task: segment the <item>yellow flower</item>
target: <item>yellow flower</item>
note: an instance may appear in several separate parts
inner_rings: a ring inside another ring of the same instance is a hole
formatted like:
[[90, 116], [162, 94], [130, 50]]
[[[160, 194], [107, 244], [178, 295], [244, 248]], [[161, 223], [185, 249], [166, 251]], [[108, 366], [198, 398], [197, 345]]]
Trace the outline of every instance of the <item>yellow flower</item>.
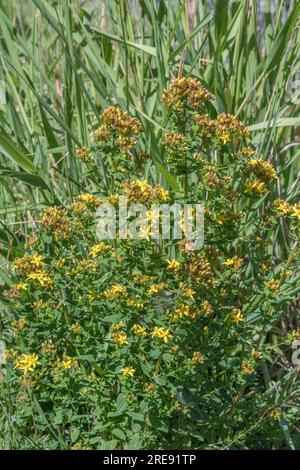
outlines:
[[280, 282], [278, 280], [272, 279], [265, 282], [265, 285], [267, 288], [268, 289], [275, 293], [279, 291], [280, 287]]
[[184, 297], [189, 298], [193, 300], [196, 293], [193, 289], [186, 285], [185, 285], [181, 282], [179, 286], [181, 290], [183, 298]]
[[68, 356], [66, 356], [61, 362], [61, 366], [66, 369], [70, 369], [72, 365], [72, 358]]
[[109, 249], [105, 243], [101, 242], [101, 243], [94, 245], [91, 249], [89, 255], [95, 258], [99, 255], [103, 253]]
[[198, 364], [202, 365], [205, 361], [204, 356], [199, 352], [194, 352], [193, 354], [192, 363], [194, 364]]
[[154, 327], [154, 328], [151, 334], [152, 337], [156, 337], [163, 340], [166, 344], [172, 336], [172, 335], [169, 330], [162, 327]]
[[76, 324], [72, 324], [69, 328], [70, 331], [75, 334], [79, 333], [81, 329], [81, 327], [79, 323], [74, 323]]
[[38, 363], [38, 356], [34, 353], [32, 354], [21, 354], [21, 356], [17, 359], [16, 363], [15, 368], [23, 371], [24, 375], [28, 375], [28, 372], [33, 372]]
[[122, 374], [124, 377], [131, 378], [133, 377], [136, 371], [137, 370], [131, 367], [125, 367], [121, 369]]
[[108, 299], [112, 299], [112, 300], [116, 299], [120, 297], [126, 297], [127, 295], [127, 289], [125, 286], [119, 285], [113, 285], [102, 294]]
[[276, 408], [272, 410], [271, 411], [268, 416], [270, 419], [274, 420], [278, 420], [281, 416], [282, 413], [281, 412], [278, 408]]
[[125, 333], [122, 331], [115, 331], [114, 333], [113, 331], [111, 338], [113, 342], [121, 346], [125, 344], [128, 344], [127, 337], [126, 333]]
[[244, 262], [243, 259], [236, 256], [232, 257], [234, 258], [229, 258], [224, 261], [224, 264], [229, 267], [233, 267], [232, 268], [237, 270], [241, 268]]
[[94, 209], [98, 207], [100, 205], [101, 201], [101, 200], [99, 197], [92, 194], [81, 194], [83, 195], [79, 195], [76, 199], [76, 201], [84, 203], [86, 206]]
[[296, 217], [300, 222], [300, 204], [296, 205], [293, 205], [291, 209], [291, 217]]
[[238, 324], [244, 321], [244, 318], [241, 310], [236, 308], [234, 308], [231, 312], [231, 318], [233, 323]]
[[201, 303], [201, 313], [203, 313], [203, 315], [207, 317], [208, 316], [212, 316], [214, 312], [214, 311], [211, 305], [207, 300], [203, 300]]
[[89, 163], [94, 162], [94, 158], [92, 155], [90, 150], [85, 147], [82, 147], [76, 150], [76, 155], [81, 161]]
[[22, 318], [20, 319], [16, 321], [16, 320], [12, 322], [12, 326], [13, 330], [17, 331], [21, 331], [24, 327], [26, 322], [24, 318]]
[[181, 265], [182, 264], [174, 259], [170, 260], [167, 260], [167, 265], [168, 263], [167, 269], [171, 271], [178, 271], [180, 269]]
[[275, 170], [271, 163], [258, 159], [252, 159], [247, 163], [246, 170], [247, 172], [251, 172], [254, 173], [257, 178], [262, 181], [267, 182], [268, 182], [277, 178], [277, 175]]
[[264, 182], [257, 179], [253, 181], [253, 182], [245, 184], [245, 191], [251, 195], [256, 196], [260, 196], [264, 194], [267, 190], [266, 184]]
[[29, 280], [35, 280], [39, 282], [43, 287], [52, 285], [53, 283], [53, 282], [52, 278], [48, 275], [46, 271], [38, 270], [38, 271], [30, 273], [27, 278]]
[[255, 367], [251, 362], [247, 361], [242, 361], [242, 373], [245, 375], [250, 375], [254, 373], [255, 371]]
[[151, 295], [156, 294], [160, 292], [165, 288], [165, 284], [163, 283], [159, 283], [161, 284], [153, 284], [148, 290], [148, 294]]
[[147, 333], [145, 327], [143, 327], [137, 324], [134, 324], [132, 328], [134, 332], [135, 333], [142, 336], [147, 336]]

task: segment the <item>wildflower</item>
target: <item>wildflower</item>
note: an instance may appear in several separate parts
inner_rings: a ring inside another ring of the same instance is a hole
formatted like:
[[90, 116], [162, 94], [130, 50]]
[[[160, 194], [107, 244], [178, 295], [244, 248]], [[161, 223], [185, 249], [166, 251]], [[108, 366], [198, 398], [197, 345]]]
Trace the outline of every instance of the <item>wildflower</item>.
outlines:
[[247, 157], [251, 156], [256, 152], [249, 146], [245, 146], [247, 147], [243, 147], [240, 151], [241, 154]]
[[266, 183], [277, 178], [277, 175], [275, 170], [271, 163], [258, 159], [251, 159], [247, 164], [246, 168], [246, 172], [250, 172], [254, 173], [257, 178], [262, 181]]
[[127, 301], [127, 305], [130, 306], [134, 307], [138, 309], [140, 309], [144, 307], [144, 303], [140, 301], [140, 300], [136, 298], [131, 298], [133, 299], [128, 299]]
[[76, 150], [76, 156], [82, 161], [88, 163], [93, 163], [95, 160], [90, 150], [85, 147], [82, 147]]
[[93, 209], [95, 209], [99, 206], [101, 202], [101, 198], [95, 195], [87, 193], [88, 194], [82, 194], [78, 196], [77, 195], [76, 201], [77, 201], [86, 205], [86, 207]]
[[252, 182], [248, 183], [245, 184], [245, 192], [253, 196], [260, 196], [264, 194], [267, 190], [266, 184], [264, 182], [257, 179]]
[[70, 450], [81, 451], [81, 450], [83, 451], [88, 450], [92, 450], [92, 448], [87, 445], [86, 445], [81, 442], [78, 442], [76, 443], [72, 446]]
[[220, 142], [224, 145], [229, 142], [233, 142], [244, 138], [249, 139], [249, 132], [245, 125], [237, 119], [234, 115], [222, 113], [217, 116], [216, 123], [216, 135]]
[[148, 294], [151, 295], [159, 293], [165, 288], [165, 284], [163, 283], [159, 283], [161, 284], [153, 284], [148, 290]]
[[10, 289], [9, 290], [5, 290], [3, 294], [5, 298], [6, 298], [11, 301], [14, 299], [18, 299], [20, 296], [22, 291], [26, 291], [27, 290], [27, 286], [26, 283], [20, 283], [18, 284], [12, 285]]
[[21, 318], [21, 319], [13, 321], [12, 324], [12, 326], [13, 330], [17, 331], [21, 331], [24, 327], [26, 322], [24, 318]]
[[154, 328], [151, 334], [152, 337], [156, 337], [163, 340], [166, 344], [172, 336], [172, 335], [169, 330], [162, 327], [154, 327]]
[[145, 391], [149, 393], [153, 393], [154, 392], [156, 388], [156, 384], [154, 383], [145, 383], [144, 386]]
[[13, 264], [13, 269], [14, 269], [22, 273], [28, 273], [44, 266], [45, 265], [43, 256], [35, 254], [36, 255], [29, 255], [27, 252], [22, 258], [18, 258]]
[[46, 271], [40, 270], [38, 270], [38, 271], [30, 273], [27, 278], [29, 280], [31, 280], [39, 282], [42, 287], [52, 286], [53, 282], [52, 278], [48, 275]]
[[101, 242], [101, 243], [94, 245], [91, 249], [89, 253], [89, 255], [95, 258], [101, 254], [102, 254], [110, 249], [108, 247], [105, 243]]
[[280, 283], [279, 281], [274, 279], [271, 279], [265, 282], [265, 286], [271, 291], [275, 293], [279, 291], [280, 287]]
[[142, 285], [149, 282], [153, 281], [155, 278], [155, 276], [146, 275], [142, 274], [138, 274], [133, 277], [133, 281], [138, 284], [142, 284]]
[[196, 280], [199, 284], [208, 285], [215, 285], [215, 277], [211, 266], [208, 260], [198, 255], [193, 255], [188, 266], [191, 277]]
[[38, 363], [38, 356], [34, 353], [32, 354], [21, 354], [21, 355], [17, 360], [15, 366], [15, 368], [20, 370], [23, 371], [24, 375], [26, 375], [30, 372], [33, 372], [36, 367]]
[[181, 266], [181, 263], [177, 261], [174, 259], [170, 260], [167, 260], [167, 265], [168, 263], [167, 269], [171, 271], [175, 271], [175, 272], [179, 270]]
[[216, 129], [216, 121], [210, 119], [208, 114], [196, 114], [194, 117], [196, 125], [197, 125], [197, 129], [202, 138], [210, 139], [215, 135]]
[[125, 344], [128, 344], [127, 337], [127, 335], [122, 331], [115, 331], [114, 333], [113, 331], [111, 338], [113, 342], [121, 346]]
[[256, 349], [252, 349], [251, 353], [251, 357], [254, 359], [260, 359], [262, 357], [262, 353], [259, 351], [254, 350]]
[[193, 300], [196, 293], [192, 288], [186, 285], [185, 285], [181, 282], [179, 286], [181, 290], [182, 296], [190, 299]]
[[268, 415], [268, 418], [275, 421], [276, 420], [280, 419], [282, 413], [281, 412], [278, 408], [276, 408], [272, 410], [271, 411]]
[[127, 289], [125, 286], [119, 285], [113, 285], [103, 293], [104, 297], [105, 297], [108, 299], [112, 299], [112, 300], [116, 299], [120, 297], [126, 297], [127, 295]]
[[224, 261], [224, 264], [229, 267], [233, 267], [232, 268], [237, 270], [241, 268], [244, 262], [243, 259], [236, 256], [232, 257], [234, 258], [229, 258]]
[[53, 263], [54, 267], [58, 269], [62, 269], [66, 264], [66, 259], [64, 258], [60, 258]]
[[197, 108], [205, 101], [212, 99], [213, 95], [207, 90], [203, 87], [199, 81], [191, 77], [183, 77], [172, 81], [166, 90], [164, 90], [162, 98], [164, 105], [168, 108], [172, 108], [175, 110], [183, 110], [188, 107], [189, 108]]
[[245, 375], [250, 375], [254, 373], [255, 371], [255, 367], [251, 362], [242, 360], [242, 364], [241, 369], [242, 369], [242, 373]]
[[43, 227], [46, 231], [50, 231], [56, 239], [60, 239], [65, 240], [69, 238], [71, 234], [71, 227], [72, 227], [70, 218], [67, 214], [67, 210], [64, 208], [53, 206], [55, 207], [50, 207], [44, 210], [42, 214], [40, 222]]
[[244, 318], [241, 310], [237, 308], [234, 308], [230, 313], [231, 318], [233, 323], [238, 324], [244, 321]]
[[150, 186], [147, 181], [138, 181], [128, 182], [123, 184], [123, 189], [126, 195], [129, 202], [134, 203], [141, 203], [145, 204], [152, 203], [165, 202], [169, 199], [169, 195], [167, 191], [162, 187], [159, 184], [154, 187]]
[[127, 112], [116, 106], [110, 106], [102, 112], [101, 118], [104, 124], [97, 130], [95, 134], [98, 140], [102, 141], [108, 137], [112, 137], [117, 136], [119, 145], [123, 150], [127, 150], [133, 147], [136, 143], [138, 137], [142, 130], [141, 126], [138, 120], [131, 116]]
[[143, 336], [147, 336], [146, 328], [141, 326], [137, 324], [134, 324], [132, 328], [133, 331], [138, 335]]
[[46, 308], [47, 308], [47, 304], [40, 299], [38, 300], [34, 302], [33, 302], [32, 306], [34, 310], [42, 310]]
[[296, 217], [300, 222], [300, 204], [296, 204], [291, 207], [291, 217]]
[[79, 323], [76, 323], [72, 324], [69, 328], [70, 332], [75, 333], [73, 334], [78, 334], [80, 332], [81, 328], [80, 324]]
[[124, 377], [128, 378], [132, 378], [134, 375], [136, 371], [137, 370], [131, 367], [125, 367], [121, 369], [122, 375]]
[[292, 209], [291, 205], [286, 202], [287, 201], [280, 199], [276, 199], [273, 204], [276, 210], [282, 214], [284, 215], [290, 213]]
[[197, 364], [201, 365], [204, 364], [205, 360], [203, 355], [199, 352], [195, 351], [193, 354], [192, 363], [196, 365]]
[[184, 135], [178, 132], [173, 131], [169, 131], [164, 134], [163, 144], [170, 154], [172, 157], [173, 153], [174, 153], [176, 157], [183, 156], [185, 151], [187, 150], [187, 146], [186, 139]]
[[55, 352], [55, 346], [51, 338], [42, 343], [42, 352], [45, 354], [50, 354]]
[[201, 312], [205, 317], [212, 316], [214, 312], [214, 311], [211, 305], [207, 300], [203, 300], [200, 305]]

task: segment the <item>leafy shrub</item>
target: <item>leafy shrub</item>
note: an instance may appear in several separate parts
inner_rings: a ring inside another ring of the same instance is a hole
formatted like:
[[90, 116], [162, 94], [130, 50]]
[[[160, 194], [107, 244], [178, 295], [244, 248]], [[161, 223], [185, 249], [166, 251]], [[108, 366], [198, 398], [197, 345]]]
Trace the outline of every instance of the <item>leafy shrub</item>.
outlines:
[[[267, 448], [288, 437], [286, 423], [295, 426], [297, 409], [291, 400], [295, 386], [293, 371], [278, 369], [277, 362], [284, 350], [300, 333], [296, 331], [284, 335], [275, 328], [299, 290], [299, 254], [296, 241], [299, 237], [300, 205], [273, 198], [272, 191], [278, 177], [271, 163], [255, 152], [246, 127], [234, 115], [215, 114], [210, 93], [194, 78], [182, 78], [172, 82], [161, 98], [169, 110], [167, 130], [158, 132], [156, 145], [162, 146], [165, 154], [164, 170], [165, 180], [158, 183], [152, 179], [152, 162], [149, 155], [137, 151], [136, 144], [142, 129], [138, 121], [119, 108], [111, 106], [102, 113], [103, 125], [94, 132], [95, 140], [93, 149], [79, 148], [76, 155], [86, 166], [90, 178], [94, 178], [94, 169], [103, 172], [98, 194], [81, 194], [66, 207], [49, 207], [41, 215], [39, 229], [27, 242], [26, 252], [14, 261], [14, 284], [2, 293], [6, 306], [2, 319], [5, 328], [6, 358], [5, 375], [1, 385], [1, 398], [5, 404], [5, 426], [23, 437], [20, 448], [98, 448]], [[130, 202], [141, 202], [150, 206], [154, 202], [177, 201], [190, 203], [205, 201], [205, 246], [199, 251], [188, 251], [189, 240], [153, 241], [147, 233], [137, 240], [98, 241], [95, 212], [101, 201], [107, 200], [117, 207], [119, 194], [126, 194]], [[282, 222], [289, 225], [291, 245], [285, 254], [272, 251], [272, 237]]]

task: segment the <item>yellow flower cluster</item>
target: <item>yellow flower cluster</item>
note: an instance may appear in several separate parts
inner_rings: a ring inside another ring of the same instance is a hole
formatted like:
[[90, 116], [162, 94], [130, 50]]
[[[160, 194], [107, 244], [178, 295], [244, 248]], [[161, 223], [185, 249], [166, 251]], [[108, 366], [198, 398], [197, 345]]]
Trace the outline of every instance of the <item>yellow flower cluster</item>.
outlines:
[[29, 372], [33, 372], [36, 367], [38, 363], [38, 356], [34, 353], [32, 354], [21, 354], [17, 360], [15, 366], [15, 368], [21, 370], [26, 376]]
[[37, 269], [41, 268], [45, 265], [44, 260], [44, 256], [35, 254], [30, 256], [27, 252], [22, 258], [18, 258], [13, 264], [13, 269], [23, 274], [29, 273]]
[[176, 151], [177, 154], [181, 154], [187, 149], [187, 145], [185, 136], [182, 134], [178, 132], [173, 131], [169, 131], [164, 134], [163, 145], [168, 149], [172, 149], [170, 150]]
[[89, 253], [89, 256], [92, 256], [90, 257], [95, 258], [104, 253], [110, 250], [110, 248], [103, 242], [98, 243], [100, 244], [95, 244], [91, 249]]
[[267, 189], [267, 188], [266, 184], [262, 181], [258, 179], [256, 179], [252, 182], [249, 182], [245, 184], [244, 188], [246, 193], [253, 196], [261, 196], [266, 193]]
[[300, 203], [292, 205], [281, 199], [277, 199], [279, 200], [274, 201], [273, 205], [279, 213], [281, 215], [287, 215], [291, 217], [294, 217], [300, 221]]
[[214, 120], [210, 119], [208, 114], [196, 114], [194, 117], [197, 128], [198, 131], [201, 136], [207, 139], [211, 139], [215, 136], [216, 128], [216, 123]]
[[50, 207], [44, 210], [42, 214], [40, 222], [43, 227], [46, 231], [50, 231], [53, 235], [55, 239], [60, 239], [65, 240], [69, 238], [71, 234], [71, 220], [67, 213], [67, 209], [55, 206], [54, 207]]
[[113, 332], [111, 337], [112, 341], [113, 342], [121, 346], [123, 345], [127, 345], [128, 344], [127, 337], [126, 333], [120, 330], [118, 330]]
[[279, 281], [274, 279], [271, 279], [265, 282], [265, 287], [274, 293], [278, 292], [280, 288], [280, 283]]
[[106, 108], [102, 114], [101, 118], [104, 124], [97, 130], [95, 134], [97, 139], [101, 140], [114, 135], [118, 135], [118, 142], [120, 146], [123, 150], [127, 150], [131, 148], [136, 144], [138, 135], [140, 134], [142, 129], [139, 121], [128, 113], [117, 106], [111, 106]]
[[208, 260], [198, 255], [193, 255], [188, 267], [191, 277], [196, 280], [200, 284], [202, 284], [207, 286], [211, 286], [215, 284], [215, 277], [211, 266]]
[[169, 195], [168, 191], [158, 184], [154, 188], [146, 181], [141, 181], [137, 180], [132, 182], [127, 182], [123, 184], [123, 189], [127, 198], [129, 202], [134, 203], [139, 203], [143, 204], [154, 203], [165, 202], [169, 199]]
[[161, 284], [153, 284], [153, 285], [149, 287], [148, 292], [149, 295], [152, 295], [160, 293], [161, 291], [165, 289], [165, 284], [163, 283], [159, 283]]
[[162, 98], [164, 104], [167, 108], [171, 108], [174, 110], [183, 110], [188, 107], [189, 108], [197, 108], [205, 101], [212, 99], [213, 95], [204, 87], [201, 84], [197, 79], [190, 77], [185, 77], [173, 80], [168, 87], [163, 93]]
[[45, 270], [38, 270], [36, 271], [31, 273], [27, 276], [27, 280], [37, 281], [43, 287], [49, 287], [53, 284], [53, 280]]
[[205, 360], [203, 354], [199, 353], [201, 352], [196, 351], [193, 353], [192, 362], [192, 363], [196, 365], [197, 364], [201, 365], [204, 364]]
[[217, 115], [216, 124], [216, 135], [220, 142], [224, 144], [245, 138], [245, 139], [249, 139], [250, 135], [248, 130], [246, 126], [233, 115], [224, 113]]
[[119, 285], [112, 285], [110, 288], [103, 292], [103, 294], [105, 298], [113, 300], [122, 297], [126, 297], [127, 295], [127, 289], [125, 286]]
[[76, 156], [82, 161], [87, 163], [91, 163], [95, 161], [93, 156], [92, 155], [90, 150], [85, 147], [82, 147], [76, 150]]
[[161, 339], [166, 343], [171, 339], [172, 335], [169, 330], [162, 327], [154, 327], [153, 332], [152, 330], [151, 336], [155, 338], [155, 337]]
[[266, 183], [277, 178], [277, 175], [275, 170], [272, 164], [266, 161], [259, 159], [252, 159], [247, 163], [246, 167], [246, 171], [255, 174], [256, 177], [260, 180]]
[[244, 321], [244, 317], [241, 310], [237, 308], [234, 308], [230, 313], [230, 317], [232, 321], [234, 324], [238, 324]]
[[178, 272], [181, 267], [181, 263], [174, 259], [170, 259], [172, 260], [167, 260], [167, 268], [168, 270]]
[[125, 367], [121, 369], [122, 375], [123, 377], [128, 378], [133, 378], [136, 371], [137, 370], [131, 367]]
[[238, 257], [239, 256], [234, 256], [234, 257], [226, 259], [224, 262], [224, 265], [228, 266], [228, 267], [233, 269], [236, 270], [240, 269], [243, 265], [244, 264], [244, 260], [243, 259]]
[[141, 326], [137, 324], [134, 324], [132, 328], [132, 330], [133, 330], [135, 334], [142, 336], [147, 336], [147, 333], [146, 328]]

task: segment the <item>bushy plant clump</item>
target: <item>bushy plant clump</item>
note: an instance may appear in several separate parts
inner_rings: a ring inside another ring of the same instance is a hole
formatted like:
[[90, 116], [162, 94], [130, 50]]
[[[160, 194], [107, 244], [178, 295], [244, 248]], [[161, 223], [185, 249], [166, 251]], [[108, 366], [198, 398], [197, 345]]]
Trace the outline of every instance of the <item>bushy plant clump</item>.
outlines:
[[[277, 364], [285, 350], [300, 333], [296, 330], [284, 335], [275, 328], [299, 289], [299, 253], [297, 243], [299, 237], [300, 207], [297, 203], [274, 199], [271, 191], [279, 177], [265, 155], [257, 155], [246, 126], [233, 115], [215, 114], [211, 94], [194, 78], [183, 78], [172, 81], [162, 98], [168, 112], [168, 128], [156, 134], [157, 144], [163, 146], [165, 156], [163, 180], [153, 181], [151, 148], [146, 152], [137, 150], [142, 125], [124, 110], [112, 105], [102, 113], [103, 125], [94, 132], [95, 140], [92, 150], [84, 147], [77, 150], [77, 155], [93, 178], [93, 168], [101, 166], [103, 173], [98, 194], [81, 194], [66, 207], [49, 207], [41, 215], [39, 226], [26, 246], [26, 252], [13, 263], [13, 284], [2, 293], [6, 306], [2, 316], [6, 348], [6, 362], [0, 392], [5, 408], [5, 424], [7, 431], [22, 436], [20, 448], [96, 449], [179, 448], [269, 448], [274, 445], [283, 446], [285, 422], [292, 427], [297, 423], [296, 407], [291, 400], [295, 379], [292, 370], [283, 371]], [[118, 207], [118, 195], [126, 195], [129, 201], [147, 204], [165, 202], [193, 203], [205, 201], [205, 245], [200, 251], [189, 251], [189, 240], [174, 241], [152, 240], [148, 231], [137, 240], [98, 241], [95, 214], [100, 201], [106, 200]], [[282, 222], [289, 225], [290, 243], [286, 253], [277, 253], [272, 248], [272, 237]]]

